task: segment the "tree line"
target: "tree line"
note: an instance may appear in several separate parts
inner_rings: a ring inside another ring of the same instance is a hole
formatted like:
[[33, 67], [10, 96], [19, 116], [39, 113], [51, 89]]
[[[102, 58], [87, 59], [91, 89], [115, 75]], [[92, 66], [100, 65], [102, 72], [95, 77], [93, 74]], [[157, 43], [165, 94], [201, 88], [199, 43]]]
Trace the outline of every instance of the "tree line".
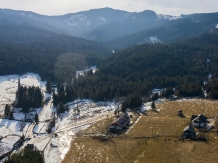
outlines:
[[43, 104], [43, 94], [40, 88], [32, 86], [33, 87], [27, 87], [20, 85], [20, 80], [18, 80], [18, 89], [16, 93], [16, 107], [18, 108], [22, 108], [22, 111], [26, 113], [30, 111], [30, 108], [38, 108], [42, 106]]
[[[210, 97], [216, 98], [216, 92], [218, 72], [217, 61], [218, 63], [218, 57], [217, 53], [218, 49], [218, 33], [212, 33], [210, 34], [205, 34], [200, 37], [176, 43], [166, 44], [151, 44], [139, 45], [109, 56], [103, 61], [95, 74], [87, 74], [85, 77], [81, 76], [72, 84], [81, 98], [90, 98], [94, 100], [109, 100], [117, 97], [126, 96], [136, 93], [138, 93], [142, 96], [149, 96], [153, 88], [176, 88], [177, 95], [185, 97], [202, 96], [202, 89], [204, 86], [204, 81], [208, 82], [208, 88], [207, 90]], [[212, 80], [208, 80], [208, 76], [211, 72], [212, 76]]]

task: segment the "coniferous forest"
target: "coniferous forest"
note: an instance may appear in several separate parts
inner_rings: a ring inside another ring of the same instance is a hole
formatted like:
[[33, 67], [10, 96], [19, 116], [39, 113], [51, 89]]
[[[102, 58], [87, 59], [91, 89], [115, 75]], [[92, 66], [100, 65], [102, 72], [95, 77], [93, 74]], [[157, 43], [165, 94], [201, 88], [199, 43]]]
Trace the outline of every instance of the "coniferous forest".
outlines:
[[30, 109], [31, 108], [38, 108], [42, 106], [43, 102], [43, 94], [39, 87], [33, 87], [35, 86], [29, 87], [25, 87], [21, 85], [20, 84], [20, 80], [18, 80], [18, 89], [16, 93], [16, 106], [17, 108], [21, 108], [23, 109], [22, 111], [27, 113]]
[[20, 151], [22, 152], [16, 153], [10, 156], [11, 157], [7, 160], [3, 162], [5, 163], [43, 163], [44, 161], [43, 154], [39, 151], [35, 149], [36, 150], [32, 150], [24, 149], [25, 150]]
[[[104, 100], [113, 99], [114, 97], [125, 96], [135, 93], [139, 93], [143, 96], [147, 96], [153, 88], [165, 88], [172, 87], [176, 88], [177, 95], [188, 97], [199, 96], [203, 96], [202, 87], [208, 91], [210, 97], [217, 98], [217, 91], [216, 93], [217, 84], [216, 79], [218, 75], [217, 67], [218, 59], [218, 33], [213, 33], [211, 34], [205, 34], [200, 37], [176, 43], [168, 44], [149, 44], [139, 45], [109, 56], [102, 62], [97, 73], [95, 74], [89, 74], [84, 77], [80, 77], [78, 81], [74, 82], [74, 86], [82, 98], [90, 98], [96, 100]], [[212, 74], [212, 78], [208, 79], [208, 74]], [[208, 85], [203, 85], [204, 81], [208, 81]]]

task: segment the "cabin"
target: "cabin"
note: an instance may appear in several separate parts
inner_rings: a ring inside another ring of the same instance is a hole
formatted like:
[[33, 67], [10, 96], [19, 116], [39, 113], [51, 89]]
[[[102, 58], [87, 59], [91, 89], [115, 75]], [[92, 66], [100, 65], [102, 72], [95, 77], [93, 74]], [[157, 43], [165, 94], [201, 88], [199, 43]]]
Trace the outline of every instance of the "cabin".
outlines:
[[115, 120], [110, 126], [110, 131], [113, 132], [118, 132], [122, 130], [123, 129], [127, 129], [129, 124], [130, 124], [130, 117], [128, 113], [124, 113], [124, 114]]
[[197, 115], [199, 116], [193, 115], [192, 114], [191, 122], [192, 120], [192, 125], [196, 127], [204, 127], [208, 121], [207, 122], [207, 117], [201, 114]]
[[193, 126], [191, 125], [187, 126], [186, 126], [183, 131], [183, 137], [184, 139], [189, 138], [195, 138], [196, 137], [196, 133]]
[[183, 115], [183, 111], [182, 110], [178, 110], [178, 116], [182, 117]]
[[175, 100], [179, 98], [175, 95], [171, 95], [168, 97], [172, 100]]
[[25, 147], [25, 149], [32, 150], [34, 149], [34, 144], [27, 144]]

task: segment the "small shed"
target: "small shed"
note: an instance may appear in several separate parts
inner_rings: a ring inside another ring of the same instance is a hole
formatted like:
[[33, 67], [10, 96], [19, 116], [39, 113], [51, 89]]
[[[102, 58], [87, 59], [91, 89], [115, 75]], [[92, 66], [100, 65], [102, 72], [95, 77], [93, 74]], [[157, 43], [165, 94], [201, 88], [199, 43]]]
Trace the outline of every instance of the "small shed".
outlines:
[[27, 144], [25, 148], [26, 149], [33, 150], [34, 148], [34, 144]]
[[207, 122], [207, 117], [201, 114], [197, 115], [199, 116], [193, 115], [192, 114], [191, 122], [192, 120], [192, 125], [198, 127], [204, 127], [208, 121]]
[[183, 111], [182, 110], [178, 110], [178, 116], [181, 116], [179, 117], [183, 116]]
[[191, 125], [187, 126], [186, 126], [183, 131], [183, 138], [195, 138], [196, 137], [196, 133], [193, 126]]

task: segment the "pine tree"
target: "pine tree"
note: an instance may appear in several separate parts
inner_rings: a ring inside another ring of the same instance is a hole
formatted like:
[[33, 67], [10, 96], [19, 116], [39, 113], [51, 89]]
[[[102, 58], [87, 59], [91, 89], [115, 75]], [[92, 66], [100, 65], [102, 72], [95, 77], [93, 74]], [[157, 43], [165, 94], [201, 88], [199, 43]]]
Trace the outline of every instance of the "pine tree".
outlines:
[[10, 108], [8, 104], [7, 103], [5, 107], [4, 114], [5, 116], [9, 116], [10, 112]]
[[11, 111], [10, 110], [9, 117], [11, 120], [14, 119], [13, 111]]
[[154, 101], [153, 101], [151, 105], [151, 108], [154, 109], [156, 108]]
[[50, 83], [50, 78], [47, 78], [46, 89], [47, 92], [50, 93], [51, 93], [52, 89], [51, 82]]
[[35, 113], [35, 115], [34, 119], [37, 124], [39, 122], [39, 118], [37, 113]]
[[128, 104], [125, 100], [123, 103], [122, 101], [122, 106], [121, 107], [122, 113], [125, 113], [128, 107]]
[[59, 108], [59, 113], [64, 113], [65, 111], [65, 109], [62, 102], [61, 101]]

